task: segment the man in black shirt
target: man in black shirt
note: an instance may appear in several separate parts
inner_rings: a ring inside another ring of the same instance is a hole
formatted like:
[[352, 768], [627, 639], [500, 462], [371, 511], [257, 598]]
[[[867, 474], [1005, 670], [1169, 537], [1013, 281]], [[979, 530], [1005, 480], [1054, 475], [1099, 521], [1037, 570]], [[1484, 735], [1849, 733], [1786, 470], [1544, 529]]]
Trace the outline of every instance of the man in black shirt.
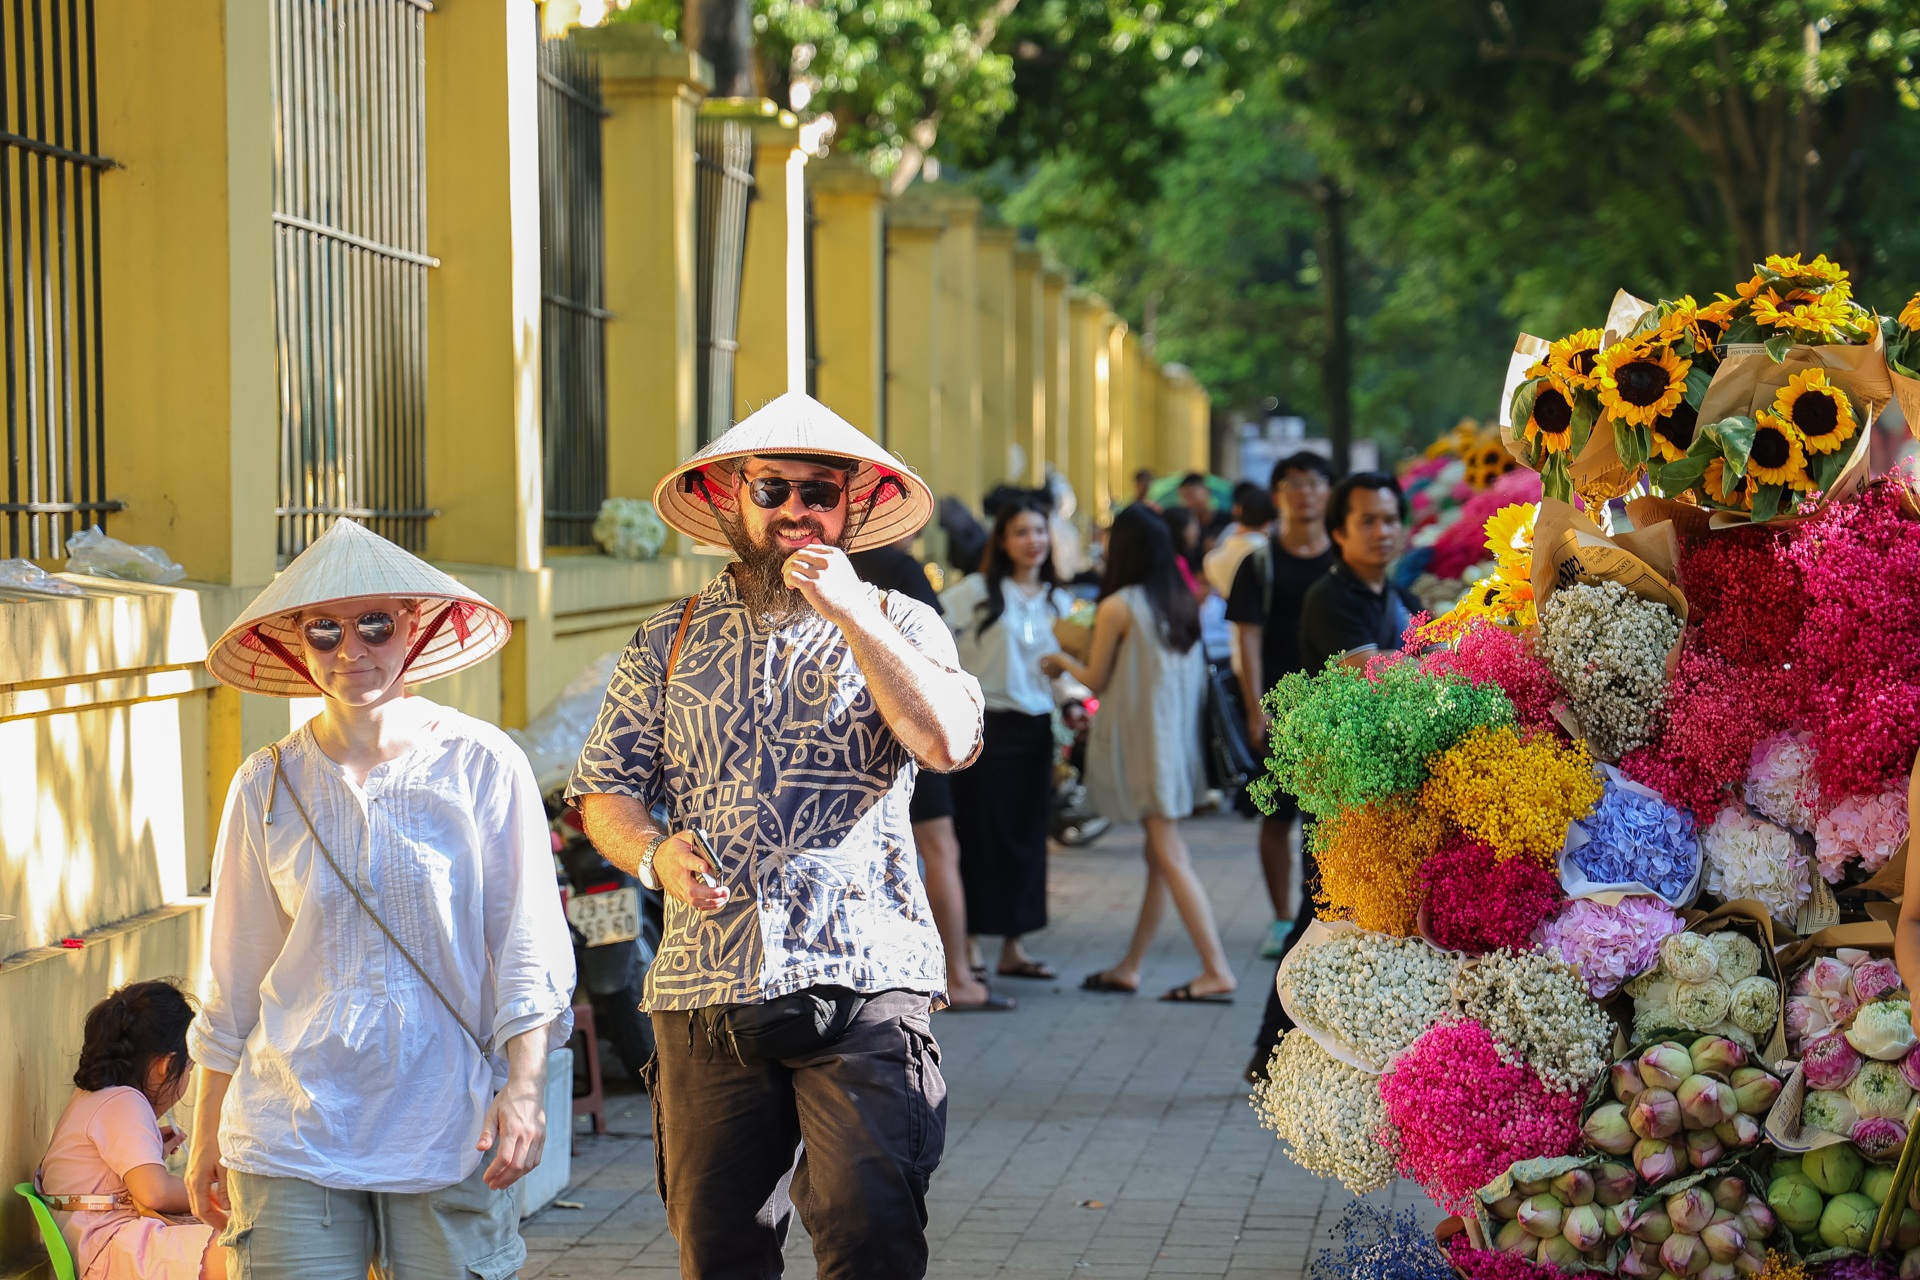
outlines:
[[[1419, 606], [1414, 599], [1388, 579], [1388, 569], [1402, 550], [1406, 503], [1397, 480], [1388, 473], [1374, 471], [1351, 474], [1334, 487], [1326, 509], [1325, 526], [1337, 553], [1329, 570], [1306, 590], [1301, 607], [1299, 654], [1304, 669], [1318, 672], [1332, 659], [1362, 666], [1372, 655], [1398, 649], [1404, 629]], [[1263, 1075], [1271, 1051], [1291, 1025], [1279, 1003], [1277, 991], [1270, 991], [1263, 1025], [1247, 1075], [1251, 1081]], [[1281, 957], [1296, 944], [1313, 918], [1312, 888], [1317, 876], [1308, 841], [1311, 832], [1302, 830], [1302, 902], [1281, 950]]]
[[[1324, 522], [1332, 480], [1331, 466], [1321, 455], [1303, 450], [1279, 461], [1271, 475], [1270, 488], [1279, 516], [1267, 547], [1250, 552], [1237, 570], [1228, 595], [1226, 617], [1233, 624], [1243, 686], [1249, 693], [1247, 711], [1249, 744], [1262, 753], [1268, 720], [1259, 699], [1289, 673], [1304, 669], [1298, 647], [1303, 599], [1309, 587], [1326, 574], [1335, 554]], [[1261, 951], [1266, 958], [1277, 958], [1294, 914], [1288, 900], [1291, 865], [1291, 832], [1298, 810], [1291, 797], [1281, 795], [1274, 813], [1261, 823], [1260, 861], [1276, 920]]]

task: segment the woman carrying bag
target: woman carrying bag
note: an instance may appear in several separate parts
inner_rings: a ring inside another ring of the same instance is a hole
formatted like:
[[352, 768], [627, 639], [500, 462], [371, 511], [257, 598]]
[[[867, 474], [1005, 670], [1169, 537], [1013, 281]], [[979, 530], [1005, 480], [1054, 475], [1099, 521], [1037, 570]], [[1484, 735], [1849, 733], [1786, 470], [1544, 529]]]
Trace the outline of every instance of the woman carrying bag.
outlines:
[[1052, 714], [1055, 699], [1041, 660], [1059, 650], [1053, 624], [1071, 609], [1071, 600], [1058, 585], [1052, 557], [1047, 507], [1034, 500], [1015, 500], [999, 508], [980, 571], [965, 578], [940, 597], [945, 619], [954, 632], [962, 668], [979, 680], [986, 699], [984, 746], [976, 763], [951, 776], [969, 933], [1003, 938], [997, 971], [1000, 976], [1047, 980], [1057, 976], [1052, 968], [1026, 954], [1021, 938], [1047, 926], [1047, 844], [1055, 749]]
[[1159, 516], [1136, 503], [1117, 514], [1109, 535], [1106, 572], [1087, 665], [1058, 652], [1041, 660], [1047, 674], [1068, 673], [1101, 697], [1088, 742], [1087, 783], [1091, 807], [1114, 820], [1142, 822], [1148, 875], [1140, 913], [1128, 950], [1119, 964], [1085, 978], [1083, 990], [1129, 994], [1138, 990], [1141, 969], [1171, 894], [1203, 965], [1202, 975], [1163, 994], [1162, 999], [1178, 1003], [1230, 1003], [1236, 984], [1217, 931], [1207, 894], [1194, 870], [1177, 822], [1190, 815], [1206, 784], [1199, 734], [1206, 670], [1196, 604], [1177, 567], [1174, 541]]
[[362, 1280], [370, 1271], [397, 1280], [506, 1280], [525, 1259], [512, 1184], [540, 1162], [547, 1055], [570, 1036], [574, 959], [556, 885], [544, 807], [525, 755], [496, 727], [409, 693], [408, 685], [452, 674], [498, 652], [510, 633], [506, 616], [475, 593], [387, 540], [341, 519], [280, 574], [211, 649], [207, 665], [223, 683], [250, 693], [324, 698], [316, 718], [242, 764], [230, 790], [214, 861], [210, 991], [189, 1034], [189, 1053], [202, 1068], [187, 1181], [192, 1209], [236, 1251], [236, 1272], [257, 1280]]

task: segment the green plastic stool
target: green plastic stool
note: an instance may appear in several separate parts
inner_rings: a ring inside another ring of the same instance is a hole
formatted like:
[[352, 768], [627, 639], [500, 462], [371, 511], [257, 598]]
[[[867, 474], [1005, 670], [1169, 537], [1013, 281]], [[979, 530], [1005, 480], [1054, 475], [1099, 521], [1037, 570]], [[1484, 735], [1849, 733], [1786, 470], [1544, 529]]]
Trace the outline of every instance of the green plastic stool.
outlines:
[[36, 1193], [31, 1182], [23, 1182], [15, 1185], [15, 1191], [28, 1202], [40, 1231], [42, 1240], [48, 1252], [55, 1280], [76, 1280], [76, 1268], [68, 1246], [48, 1207]]

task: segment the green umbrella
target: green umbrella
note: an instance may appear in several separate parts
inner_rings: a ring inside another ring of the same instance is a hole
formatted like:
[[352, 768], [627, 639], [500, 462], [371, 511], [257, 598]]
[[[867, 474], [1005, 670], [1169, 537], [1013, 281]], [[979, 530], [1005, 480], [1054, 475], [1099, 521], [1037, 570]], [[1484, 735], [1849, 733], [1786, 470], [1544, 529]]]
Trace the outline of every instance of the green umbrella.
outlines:
[[[1183, 478], [1190, 473], [1180, 472], [1162, 476], [1152, 482], [1148, 490], [1147, 499], [1155, 504], [1162, 505], [1178, 501], [1177, 491]], [[1228, 510], [1232, 504], [1233, 483], [1219, 476], [1208, 474], [1205, 479], [1215, 507], [1219, 510]]]

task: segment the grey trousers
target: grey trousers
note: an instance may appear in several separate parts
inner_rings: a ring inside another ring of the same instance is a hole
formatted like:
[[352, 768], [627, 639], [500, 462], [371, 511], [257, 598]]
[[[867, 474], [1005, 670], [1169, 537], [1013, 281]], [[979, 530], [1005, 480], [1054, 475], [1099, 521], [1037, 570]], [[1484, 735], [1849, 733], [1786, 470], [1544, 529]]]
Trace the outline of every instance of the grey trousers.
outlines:
[[368, 1280], [369, 1270], [386, 1280], [511, 1280], [525, 1260], [525, 1245], [518, 1231], [517, 1197], [512, 1190], [494, 1191], [483, 1182], [487, 1159], [464, 1182], [433, 1192], [410, 1194], [333, 1190], [301, 1179], [270, 1177], [229, 1170], [226, 1176], [233, 1211], [221, 1240], [232, 1247], [231, 1280]]
[[925, 1194], [944, 1148], [946, 1095], [925, 996], [896, 990], [870, 998], [842, 1039], [810, 1056], [744, 1067], [711, 1046], [690, 1012], [653, 1012], [657, 1051], [648, 1071], [655, 1131], [656, 1179], [687, 1280], [772, 1280], [782, 1274], [783, 1248], [795, 1207], [813, 1240], [819, 1280], [920, 1280], [928, 1265]]

